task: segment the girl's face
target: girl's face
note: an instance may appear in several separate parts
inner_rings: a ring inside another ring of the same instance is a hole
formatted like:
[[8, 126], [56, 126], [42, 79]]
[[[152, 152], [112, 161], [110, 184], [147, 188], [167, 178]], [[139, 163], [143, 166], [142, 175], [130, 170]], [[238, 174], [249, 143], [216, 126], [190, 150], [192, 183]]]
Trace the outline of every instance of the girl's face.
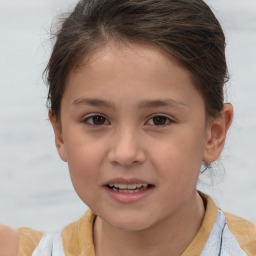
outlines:
[[192, 83], [190, 73], [178, 65], [162, 52], [152, 47], [135, 45], [125, 46], [115, 46], [111, 45], [92, 55], [91, 59], [75, 71], [70, 74], [65, 92], [62, 99], [61, 110], [61, 134], [55, 126], [56, 142], [59, 153], [62, 159], [68, 162], [71, 178], [75, 189], [80, 198], [99, 216], [106, 222], [116, 228], [132, 230], [142, 230], [174, 216], [182, 215], [182, 211], [193, 205], [196, 197], [196, 186], [201, 164], [205, 157], [211, 129], [207, 126], [205, 108], [203, 99]]

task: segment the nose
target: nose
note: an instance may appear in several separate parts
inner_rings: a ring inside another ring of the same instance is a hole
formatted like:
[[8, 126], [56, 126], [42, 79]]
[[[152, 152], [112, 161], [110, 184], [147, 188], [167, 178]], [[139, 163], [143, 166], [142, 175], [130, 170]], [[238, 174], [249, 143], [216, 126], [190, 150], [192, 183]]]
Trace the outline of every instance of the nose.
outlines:
[[122, 129], [114, 135], [111, 139], [111, 147], [108, 154], [108, 159], [112, 164], [119, 165], [125, 167], [129, 167], [135, 165], [141, 164], [145, 161], [146, 155], [145, 157], [145, 152], [143, 148], [143, 146], [135, 131], [131, 131], [130, 129]]

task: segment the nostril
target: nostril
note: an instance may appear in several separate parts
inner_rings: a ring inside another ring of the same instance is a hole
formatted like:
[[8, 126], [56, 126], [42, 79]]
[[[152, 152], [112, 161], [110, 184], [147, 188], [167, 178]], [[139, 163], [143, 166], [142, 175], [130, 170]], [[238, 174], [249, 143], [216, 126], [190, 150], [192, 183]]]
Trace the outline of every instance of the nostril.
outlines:
[[118, 148], [114, 150], [113, 149], [110, 153], [109, 151], [108, 159], [111, 163], [115, 165], [119, 165], [127, 167], [128, 166], [137, 165], [143, 163], [145, 159], [145, 156], [143, 152], [138, 149], [134, 148], [135, 149], [122, 149]]

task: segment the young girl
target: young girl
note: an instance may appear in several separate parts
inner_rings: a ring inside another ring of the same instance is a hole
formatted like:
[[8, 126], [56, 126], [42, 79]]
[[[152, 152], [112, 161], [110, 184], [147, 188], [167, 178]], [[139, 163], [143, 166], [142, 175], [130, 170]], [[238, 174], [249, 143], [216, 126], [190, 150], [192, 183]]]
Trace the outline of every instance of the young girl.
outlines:
[[77, 193], [83, 202], [90, 208], [80, 220], [65, 227], [61, 232], [54, 234], [46, 234], [27, 228], [21, 228], [17, 231], [2, 226], [0, 232], [0, 255], [67, 256], [118, 256], [122, 255], [179, 256], [256, 255], [256, 228], [252, 223], [230, 214], [222, 212], [207, 195], [197, 191], [196, 186], [200, 170], [206, 168], [219, 157], [223, 148], [227, 132], [232, 122], [233, 110], [231, 105], [223, 102], [223, 87], [228, 78], [225, 56], [225, 39], [220, 25], [207, 5], [201, 0], [141, 0], [81, 0], [73, 12], [64, 21], [58, 35], [47, 69], [49, 88], [49, 117], [54, 130], [57, 150], [62, 160], [68, 163], [71, 179]]

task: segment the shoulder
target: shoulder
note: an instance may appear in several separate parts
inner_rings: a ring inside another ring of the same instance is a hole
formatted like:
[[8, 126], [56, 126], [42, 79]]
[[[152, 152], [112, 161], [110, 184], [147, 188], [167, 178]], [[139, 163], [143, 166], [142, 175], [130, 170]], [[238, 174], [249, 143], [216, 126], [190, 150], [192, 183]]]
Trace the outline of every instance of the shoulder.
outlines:
[[93, 233], [93, 224], [96, 216], [95, 216], [91, 210], [88, 210], [84, 215], [84, 216], [77, 221], [70, 224], [63, 229], [61, 233], [63, 245], [63, 250], [64, 248], [65, 255], [79, 255], [83, 253], [85, 253], [80, 249], [82, 248], [88, 253], [85, 255], [94, 255]]
[[232, 214], [224, 212], [227, 221], [228, 227], [230, 231], [234, 236], [242, 249], [249, 255], [256, 255], [256, 226], [251, 222], [247, 220]]
[[10, 227], [4, 225], [0, 225], [0, 256], [4, 256], [7, 255], [12, 256], [17, 256], [18, 252], [19, 242], [19, 238], [18, 231], [13, 229]]
[[4, 225], [0, 225], [0, 256], [17, 256], [32, 255], [33, 252], [38, 245], [43, 235], [43, 233], [27, 228], [20, 228], [17, 230], [13, 229], [10, 227]]
[[18, 229], [19, 241], [19, 256], [28, 255], [32, 255], [33, 252], [38, 245], [44, 234], [42, 232], [28, 228], [24, 227]]

